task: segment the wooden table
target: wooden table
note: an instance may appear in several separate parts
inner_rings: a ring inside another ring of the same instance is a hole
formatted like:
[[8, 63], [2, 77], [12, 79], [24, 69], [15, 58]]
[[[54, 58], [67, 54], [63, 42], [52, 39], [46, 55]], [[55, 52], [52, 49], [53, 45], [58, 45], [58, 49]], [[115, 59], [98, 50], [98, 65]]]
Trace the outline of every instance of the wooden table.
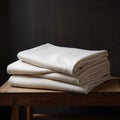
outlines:
[[89, 93], [90, 94], [85, 95], [77, 93], [66, 92], [60, 91], [43, 90], [37, 89], [29, 89], [21, 88], [11, 87], [8, 82], [7, 82], [1, 86], [0, 91], [0, 106], [12, 106], [12, 120], [19, 120], [19, 106], [26, 106], [27, 110], [27, 120], [30, 120], [31, 118], [31, 106], [37, 105], [48, 106], [120, 106], [120, 80], [118, 79], [115, 79], [108, 81], [99, 86]]

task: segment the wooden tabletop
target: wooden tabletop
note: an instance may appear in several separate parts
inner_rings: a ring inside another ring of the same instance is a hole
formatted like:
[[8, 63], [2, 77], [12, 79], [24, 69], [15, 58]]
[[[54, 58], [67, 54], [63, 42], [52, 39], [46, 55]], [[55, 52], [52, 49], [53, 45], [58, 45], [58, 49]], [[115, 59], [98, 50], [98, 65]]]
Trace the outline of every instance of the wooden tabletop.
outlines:
[[[7, 82], [3, 84], [0, 88], [0, 93], [51, 93], [49, 92], [53, 93], [55, 92], [62, 93], [64, 92], [62, 91], [49, 90], [43, 89], [33, 89], [27, 88], [13, 87], [10, 86], [9, 82]], [[107, 81], [102, 84], [101, 85], [97, 87], [93, 90], [90, 92], [120, 92], [120, 79], [113, 79], [108, 81]]]
[[67, 92], [61, 91], [57, 91], [38, 89], [29, 89], [23, 88], [11, 87], [9, 83], [7, 81], [0, 89], [0, 105], [12, 105], [14, 100], [15, 102], [16, 100], [16, 104], [21, 105], [37, 105], [56, 106], [62, 106], [60, 105], [69, 106], [120, 106], [120, 80], [118, 79], [113, 79], [115, 80], [111, 80], [107, 81], [96, 88], [89, 93], [90, 94], [85, 95], [78, 93]]

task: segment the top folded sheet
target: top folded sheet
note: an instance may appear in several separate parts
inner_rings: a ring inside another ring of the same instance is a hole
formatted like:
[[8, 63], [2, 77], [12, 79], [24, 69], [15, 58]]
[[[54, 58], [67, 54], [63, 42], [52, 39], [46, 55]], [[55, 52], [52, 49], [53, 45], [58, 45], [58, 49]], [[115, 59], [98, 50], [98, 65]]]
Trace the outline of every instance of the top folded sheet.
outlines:
[[72, 75], [74, 75], [80, 72], [86, 65], [90, 65], [90, 66], [95, 63], [94, 62], [98, 61], [102, 59], [105, 59], [108, 55], [107, 51], [105, 50], [87, 50], [75, 48], [63, 47], [56, 46], [48, 43], [34, 48], [22, 51], [17, 54], [17, 57], [21, 60], [28, 63], [35, 65], [39, 67], [47, 68], [52, 70], [60, 72], [65, 73]]

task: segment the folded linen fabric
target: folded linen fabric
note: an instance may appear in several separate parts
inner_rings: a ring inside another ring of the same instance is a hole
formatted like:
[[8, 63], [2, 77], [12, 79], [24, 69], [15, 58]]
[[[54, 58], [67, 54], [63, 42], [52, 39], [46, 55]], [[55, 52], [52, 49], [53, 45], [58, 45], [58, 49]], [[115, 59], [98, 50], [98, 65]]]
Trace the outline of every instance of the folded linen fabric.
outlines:
[[22, 60], [17, 60], [19, 61], [16, 61], [12, 63], [7, 66], [7, 73], [10, 74], [29, 74], [31, 75], [36, 74], [40, 74], [38, 75], [43, 74], [54, 72], [52, 70], [45, 68], [43, 68], [35, 66], [32, 65], [21, 61]]
[[20, 74], [18, 75], [28, 75], [44, 78], [51, 79], [53, 80], [65, 82], [74, 84], [78, 84], [82, 81], [90, 81], [95, 80], [102, 77], [103, 76], [109, 73], [110, 73], [109, 66], [109, 62], [107, 61], [101, 62], [98, 64], [94, 66], [79, 74], [77, 75], [79, 76], [73, 76], [69, 75], [56, 72], [48, 69], [42, 68], [26, 63], [19, 60], [15, 62], [9, 65], [8, 64], [7, 71], [10, 74], [16, 75]]
[[23, 61], [37, 66], [40, 67], [47, 68], [56, 71], [73, 75], [80, 73], [83, 68], [87, 67], [86, 69], [91, 66], [95, 64], [95, 62], [103, 59], [104, 60], [108, 54], [106, 50], [98, 50], [94, 51], [90, 50], [86, 50], [75, 48], [62, 47], [56, 46], [48, 43], [34, 48], [22, 51], [17, 54], [18, 58]]
[[108, 59], [108, 55], [107, 50], [85, 50], [76, 48], [60, 47], [48, 43], [34, 48], [22, 51], [17, 54], [17, 56], [19, 60], [7, 66], [7, 73], [12, 75], [9, 79], [11, 86], [21, 87], [47, 89], [62, 90], [66, 91], [75, 92], [86, 94], [99, 85], [106, 81], [111, 79], [112, 78], [110, 74], [110, 63]]
[[39, 88], [45, 89], [60, 90], [64, 91], [75, 92], [85, 94], [87, 94], [93, 89], [97, 86], [106, 81], [110, 79], [112, 77], [108, 75], [107, 75], [105, 76], [104, 76], [101, 78], [90, 82], [86, 81], [87, 82], [82, 82], [79, 86], [77, 85], [68, 84], [63, 82], [53, 81], [55, 80], [46, 79], [37, 77], [27, 76], [11, 76], [9, 80], [9, 82], [11, 85], [12, 86], [20, 87], [31, 88], [37, 88], [41, 89]]

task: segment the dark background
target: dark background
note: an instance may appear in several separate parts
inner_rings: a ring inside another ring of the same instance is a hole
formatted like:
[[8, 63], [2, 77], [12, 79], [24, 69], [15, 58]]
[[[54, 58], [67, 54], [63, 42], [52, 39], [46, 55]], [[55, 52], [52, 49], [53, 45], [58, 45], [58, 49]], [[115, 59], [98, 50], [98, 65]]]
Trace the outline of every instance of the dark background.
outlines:
[[107, 49], [109, 53], [109, 57], [111, 64], [111, 71], [112, 75], [116, 76], [120, 76], [120, 17], [120, 5], [119, 0], [5, 0], [1, 0], [0, 3], [0, 56], [1, 54], [0, 61], [0, 86], [8, 79], [9, 75], [7, 75], [6, 70], [7, 65], [17, 59], [16, 55], [19, 51], [33, 47], [49, 42], [50, 43], [61, 46], [67, 46], [88, 49]]

